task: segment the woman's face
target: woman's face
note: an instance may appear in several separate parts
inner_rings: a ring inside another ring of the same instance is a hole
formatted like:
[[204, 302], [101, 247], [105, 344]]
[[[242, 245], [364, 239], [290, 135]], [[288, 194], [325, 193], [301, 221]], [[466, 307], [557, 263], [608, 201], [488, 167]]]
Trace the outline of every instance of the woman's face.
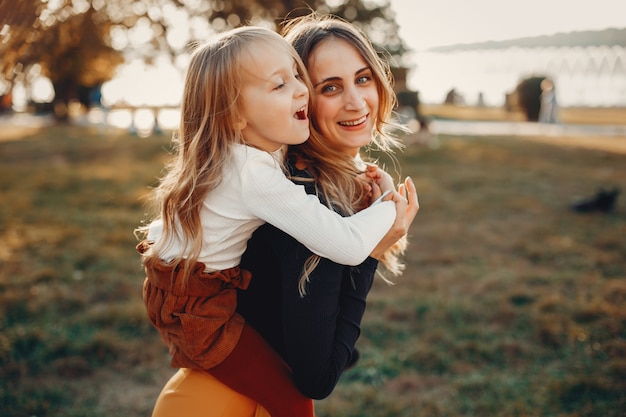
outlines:
[[312, 116], [317, 126], [329, 145], [356, 156], [360, 148], [370, 143], [378, 112], [379, 100], [375, 79], [369, 66], [354, 46], [344, 40], [333, 38], [329, 38], [318, 44], [313, 50], [308, 59], [308, 71], [314, 87], [313, 98], [315, 105], [315, 112]]

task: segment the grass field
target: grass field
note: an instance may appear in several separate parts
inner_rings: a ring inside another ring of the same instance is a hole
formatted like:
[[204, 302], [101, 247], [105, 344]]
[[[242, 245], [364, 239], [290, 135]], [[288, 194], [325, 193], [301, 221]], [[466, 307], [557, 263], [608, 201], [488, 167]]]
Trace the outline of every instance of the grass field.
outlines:
[[[406, 273], [391, 287], [378, 279], [370, 297], [359, 346], [362, 356], [358, 365], [344, 375], [335, 393], [315, 406], [320, 417], [499, 416], [624, 417], [626, 408], [626, 207], [623, 194], [615, 212], [580, 214], [569, 209], [571, 202], [594, 194], [601, 187], [619, 186], [626, 193], [626, 154], [604, 147], [577, 146], [575, 138], [472, 137], [443, 135], [436, 150], [414, 145], [397, 155], [403, 174], [414, 177], [422, 206], [411, 232]], [[141, 139], [122, 132], [76, 127], [49, 127], [43, 130], [13, 132], [0, 140], [0, 415], [7, 417], [40, 416], [87, 417], [113, 416], [136, 417], [149, 415], [158, 391], [174, 370], [169, 369], [167, 351], [146, 319], [141, 298], [142, 277], [132, 231], [144, 217], [144, 199], [162, 169], [170, 139], [164, 135]], [[622, 143], [626, 138], [584, 138], [585, 142]]]

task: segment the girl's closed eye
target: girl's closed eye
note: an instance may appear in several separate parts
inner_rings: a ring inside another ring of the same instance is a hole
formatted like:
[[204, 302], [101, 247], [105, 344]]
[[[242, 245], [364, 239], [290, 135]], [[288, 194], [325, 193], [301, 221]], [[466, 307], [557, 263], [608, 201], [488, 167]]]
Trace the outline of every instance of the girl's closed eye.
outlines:
[[277, 82], [275, 88], [274, 86], [274, 90], [278, 90], [283, 89], [286, 85], [286, 83], [281, 78], [281, 80]]

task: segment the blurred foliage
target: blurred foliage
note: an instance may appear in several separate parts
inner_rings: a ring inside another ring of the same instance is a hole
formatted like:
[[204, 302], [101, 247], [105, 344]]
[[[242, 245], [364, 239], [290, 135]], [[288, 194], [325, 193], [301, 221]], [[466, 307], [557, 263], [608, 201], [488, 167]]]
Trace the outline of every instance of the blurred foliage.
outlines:
[[71, 100], [81, 98], [80, 87], [92, 88], [112, 78], [118, 65], [126, 59], [140, 58], [148, 62], [162, 54], [168, 54], [172, 59], [184, 52], [191, 42], [205, 39], [213, 33], [248, 24], [264, 25], [279, 31], [284, 20], [315, 11], [337, 15], [362, 27], [376, 45], [384, 46], [384, 50], [400, 62], [407, 48], [398, 35], [398, 27], [388, 0], [205, 0], [56, 0], [52, 1], [30, 0], [11, 1], [0, 0], [0, 75], [10, 83], [21, 81], [28, 85], [30, 80], [39, 75], [48, 76], [54, 85], [56, 98], [66, 104]]

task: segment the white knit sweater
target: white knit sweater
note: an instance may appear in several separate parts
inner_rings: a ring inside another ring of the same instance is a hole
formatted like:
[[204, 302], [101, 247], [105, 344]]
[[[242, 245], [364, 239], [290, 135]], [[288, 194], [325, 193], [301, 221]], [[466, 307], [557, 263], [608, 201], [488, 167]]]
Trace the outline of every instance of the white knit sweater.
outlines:
[[[198, 261], [205, 263], [208, 270], [221, 270], [238, 265], [247, 243], [253, 232], [266, 221], [297, 239], [313, 252], [340, 264], [357, 265], [363, 262], [390, 228], [395, 218], [395, 205], [391, 201], [379, 202], [364, 210], [349, 217], [343, 217], [321, 204], [316, 196], [306, 194], [304, 187], [292, 183], [283, 173], [278, 162], [282, 159], [282, 150], [270, 153], [236, 143], [232, 148], [232, 161], [226, 168], [220, 185], [209, 193], [204, 201], [201, 213], [203, 244]], [[167, 243], [160, 241], [163, 228], [161, 220], [157, 220], [150, 225], [148, 240], [159, 242], [159, 257], [167, 261], [185, 255], [183, 242], [173, 235]]]

